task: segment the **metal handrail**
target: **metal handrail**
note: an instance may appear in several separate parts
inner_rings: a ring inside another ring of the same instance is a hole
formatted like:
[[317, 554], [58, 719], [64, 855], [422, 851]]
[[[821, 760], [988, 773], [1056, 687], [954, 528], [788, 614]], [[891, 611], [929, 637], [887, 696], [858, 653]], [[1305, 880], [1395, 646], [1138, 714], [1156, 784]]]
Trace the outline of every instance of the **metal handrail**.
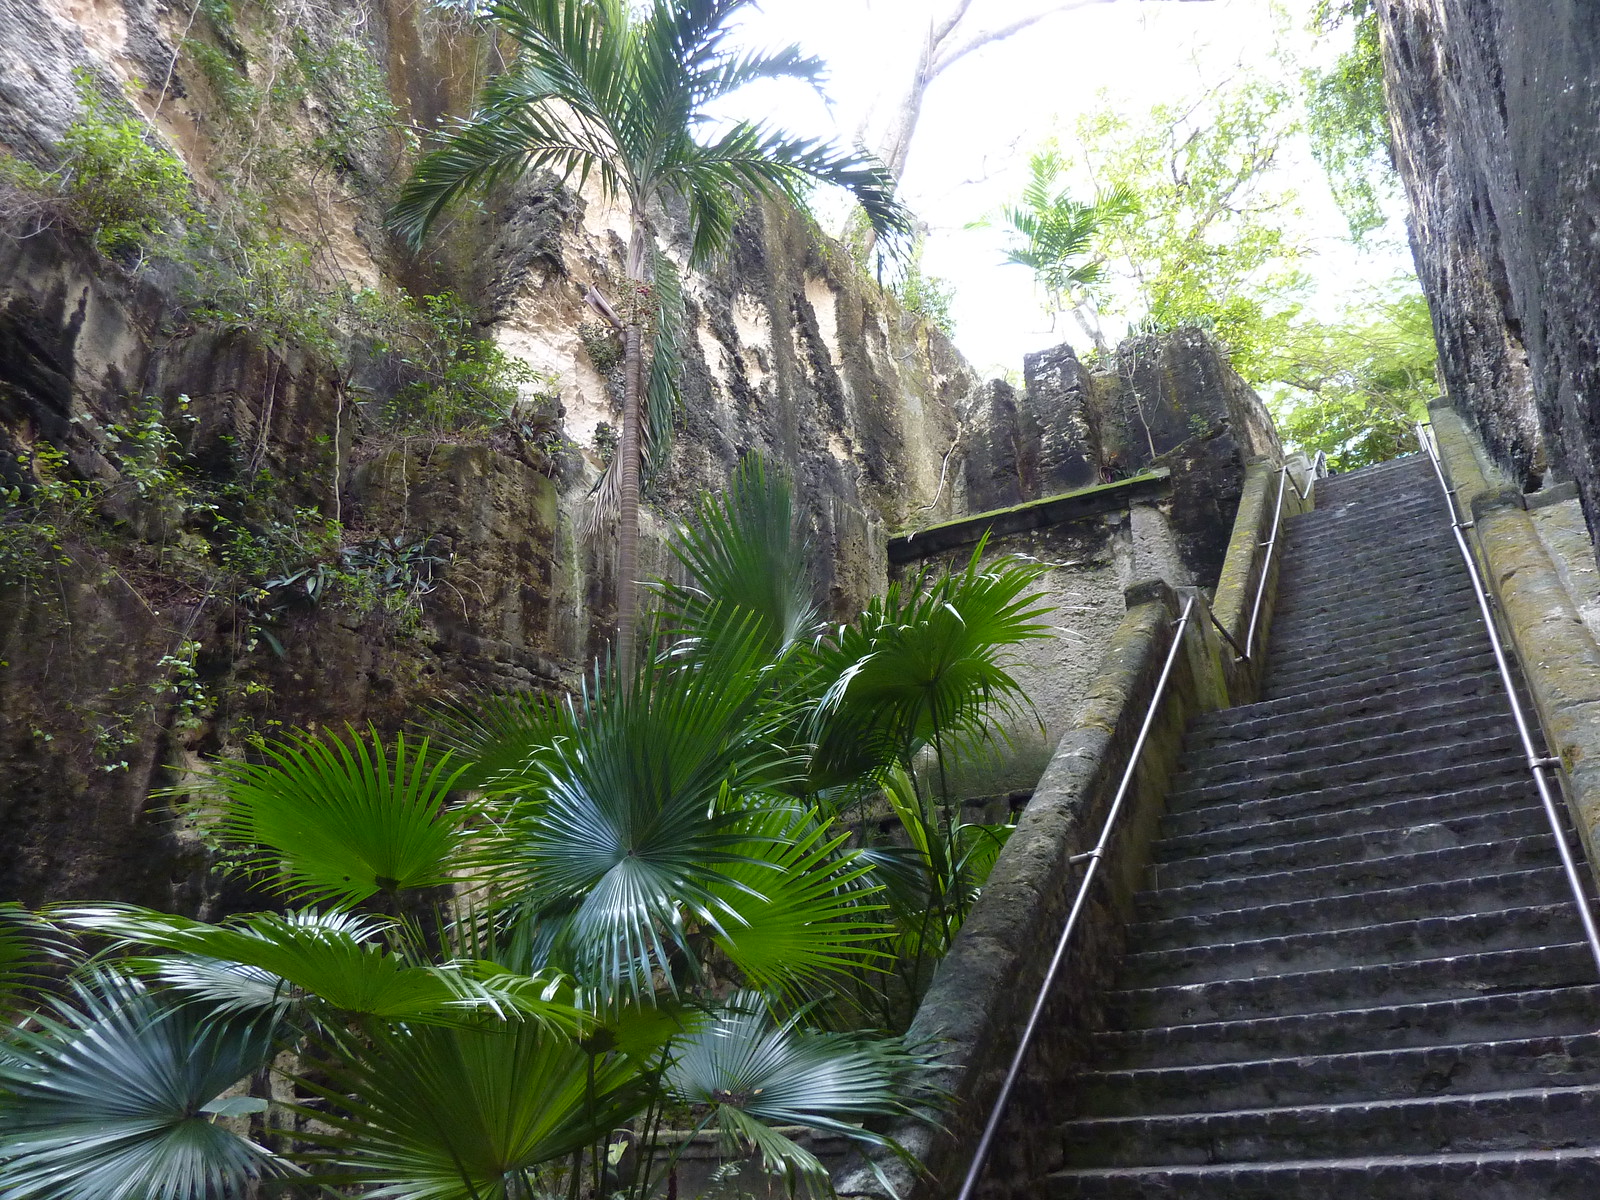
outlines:
[[1317, 480], [1327, 476], [1326, 455], [1320, 450], [1312, 461], [1306, 489], [1302, 490], [1292, 479], [1290, 466], [1286, 463], [1279, 468], [1279, 482], [1271, 532], [1268, 540], [1257, 547], [1267, 551], [1263, 559], [1244, 648], [1241, 652], [1231, 637], [1227, 637], [1240, 661], [1250, 662], [1253, 654], [1255, 638], [1263, 605], [1279, 534], [1286, 483], [1292, 484], [1300, 500], [1304, 501], [1311, 493]]
[[[1174, 629], [1172, 641], [1140, 729], [1094, 849], [1069, 858], [1069, 864], [1089, 863], [1059, 936], [1055, 950], [978, 1143], [956, 1200], [971, 1200], [979, 1180], [1071, 940], [1112, 837], [1165, 691], [1197, 599], [1191, 595], [1186, 601]], [[1271, 537], [1257, 547], [1266, 549], [1245, 650], [1241, 651], [1236, 640], [1207, 608], [1211, 620], [1241, 661], [1249, 660], [1282, 515], [1285, 481], [1293, 483], [1288, 463], [1279, 468], [1279, 485]], [[1316, 480], [1327, 477], [1326, 455], [1319, 451], [1311, 463], [1306, 490], [1292, 484], [1302, 502], [1309, 496]]]
[[1477, 563], [1463, 532], [1473, 526], [1473, 522], [1461, 520], [1456, 504], [1456, 497], [1445, 476], [1440, 457], [1427, 424], [1419, 421], [1416, 428], [1419, 443], [1428, 455], [1447, 504], [1458, 549], [1467, 567], [1479, 608], [1524, 751], [1527, 766], [1534, 780], [1550, 825], [1596, 967], [1600, 972], [1600, 938], [1580, 873], [1570, 847], [1563, 822], [1546, 773], [1560, 770], [1560, 758], [1540, 753], [1518, 696]]
[[1174, 630], [1171, 645], [1126, 767], [1094, 849], [1071, 858], [1070, 863], [1090, 863], [1080, 884], [1024, 1029], [956, 1200], [971, 1200], [1027, 1052], [1039, 1024], [1070, 941], [1115, 828], [1115, 824], [1132, 784], [1141, 754], [1158, 711], [1196, 601], [1192, 594], [1186, 601]]

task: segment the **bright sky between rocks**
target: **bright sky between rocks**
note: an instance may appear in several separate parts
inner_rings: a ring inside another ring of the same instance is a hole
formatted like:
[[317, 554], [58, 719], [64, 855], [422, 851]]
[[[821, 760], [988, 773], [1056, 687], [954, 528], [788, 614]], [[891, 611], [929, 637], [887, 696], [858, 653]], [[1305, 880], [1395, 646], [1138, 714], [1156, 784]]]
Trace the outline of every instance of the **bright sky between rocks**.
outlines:
[[[1004, 42], [992, 45], [955, 65], [931, 86], [903, 180], [903, 196], [931, 229], [923, 269], [956, 285], [953, 313], [958, 347], [979, 368], [1020, 370], [1022, 354], [1071, 339], [1064, 319], [1053, 332], [1039, 307], [1028, 270], [1003, 264], [999, 232], [964, 228], [1019, 191], [1029, 153], [1050, 133], [1068, 134], [1079, 115], [1095, 107], [1103, 89], [1128, 113], [1192, 95], [1269, 61], [1278, 28], [1303, 52], [1309, 0], [1289, 0], [1287, 18], [1268, 0], [1116, 0], [1061, 13]], [[886, 120], [906, 86], [931, 19], [949, 11], [950, 0], [761, 0], [761, 11], [746, 22], [752, 42], [773, 45], [795, 42], [830, 63], [830, 110], [803, 88], [779, 87], [748, 93], [738, 107], [748, 115], [770, 115], [798, 132], [839, 134], [852, 139], [866, 122]], [[1397, 244], [1356, 264], [1347, 246], [1310, 267], [1328, 295], [1409, 269], [1409, 258]], [[1293, 169], [1314, 232], [1343, 233], [1344, 225], [1307, 150]], [[964, 29], [994, 28], [1047, 5], [1048, 0], [976, 0]], [[824, 208], [824, 223], [838, 221]]]

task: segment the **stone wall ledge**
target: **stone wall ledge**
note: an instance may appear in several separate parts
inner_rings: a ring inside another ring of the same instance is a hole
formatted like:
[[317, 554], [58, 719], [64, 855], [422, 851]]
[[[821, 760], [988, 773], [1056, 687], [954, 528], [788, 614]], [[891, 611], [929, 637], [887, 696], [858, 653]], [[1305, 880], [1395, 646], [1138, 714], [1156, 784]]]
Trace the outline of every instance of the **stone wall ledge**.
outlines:
[[1165, 497], [1170, 489], [1170, 469], [1158, 468], [1124, 480], [1076, 490], [1010, 507], [977, 514], [897, 536], [886, 547], [890, 565], [905, 565], [958, 547], [974, 545], [984, 536], [1001, 537], [1122, 509], [1136, 502], [1146, 502]]
[[[1447, 406], [1434, 406], [1432, 421], [1450, 485], [1466, 504], [1474, 521], [1469, 540], [1521, 669], [1550, 752], [1560, 759], [1564, 768], [1563, 791], [1584, 843], [1590, 872], [1600, 879], [1600, 710], [1600, 649], [1574, 604], [1561, 570], [1538, 532], [1523, 496], [1501, 480], [1468, 426]], [[1508, 730], [1512, 720], [1509, 707], [1505, 715]], [[1438, 520], [1446, 520], [1442, 504]]]

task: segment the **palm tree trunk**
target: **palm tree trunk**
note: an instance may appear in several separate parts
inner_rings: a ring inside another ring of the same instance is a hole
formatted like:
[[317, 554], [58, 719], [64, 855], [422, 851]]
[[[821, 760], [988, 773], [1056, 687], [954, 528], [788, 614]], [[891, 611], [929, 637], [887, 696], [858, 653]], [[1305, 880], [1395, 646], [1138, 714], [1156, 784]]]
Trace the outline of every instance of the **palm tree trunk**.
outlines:
[[617, 654], [624, 675], [631, 673], [634, 656], [638, 603], [638, 554], [640, 511], [639, 499], [642, 449], [641, 421], [643, 358], [642, 345], [645, 312], [649, 299], [644, 250], [646, 236], [643, 215], [635, 209], [628, 258], [628, 296], [624, 315], [624, 399], [621, 434], [619, 444], [619, 520], [617, 574]]

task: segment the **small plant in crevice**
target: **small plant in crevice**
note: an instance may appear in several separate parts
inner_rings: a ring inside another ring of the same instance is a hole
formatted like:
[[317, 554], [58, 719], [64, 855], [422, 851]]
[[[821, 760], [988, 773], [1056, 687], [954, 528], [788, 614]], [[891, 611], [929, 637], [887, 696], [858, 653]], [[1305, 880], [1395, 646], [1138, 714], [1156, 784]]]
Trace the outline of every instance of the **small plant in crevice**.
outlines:
[[622, 361], [623, 351], [620, 337], [607, 325], [600, 322], [584, 321], [577, 326], [578, 337], [596, 371], [603, 376], [609, 376]]
[[102, 253], [117, 258], [146, 252], [196, 214], [190, 180], [183, 163], [127, 105], [119, 106], [102, 92], [92, 72], [81, 68], [74, 76], [81, 112], [67, 128], [57, 147], [60, 162], [47, 171], [10, 156], [0, 156], [0, 180], [14, 189], [56, 199], [59, 217], [88, 235]]

